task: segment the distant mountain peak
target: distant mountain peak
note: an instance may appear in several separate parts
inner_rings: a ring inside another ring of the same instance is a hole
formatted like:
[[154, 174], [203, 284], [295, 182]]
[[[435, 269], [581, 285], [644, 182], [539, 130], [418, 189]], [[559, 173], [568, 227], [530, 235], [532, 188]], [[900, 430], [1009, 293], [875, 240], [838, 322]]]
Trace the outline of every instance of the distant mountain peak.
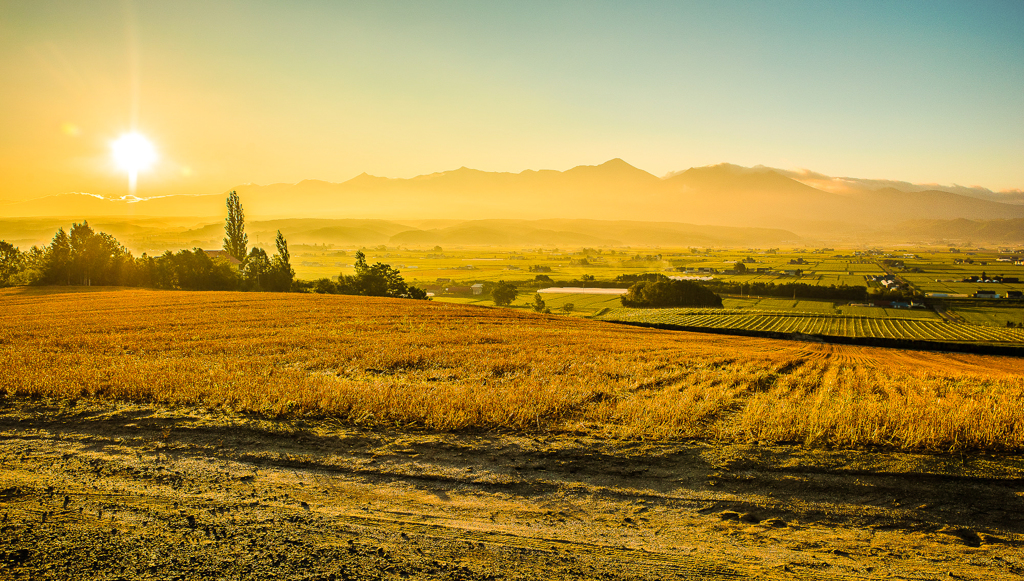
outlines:
[[725, 162], [722, 163], [693, 167], [686, 170], [682, 170], [670, 172], [661, 178], [667, 180], [683, 174], [692, 174], [735, 175], [742, 175], [779, 173], [773, 168], [762, 165], [756, 165], [752, 167], [747, 167]]
[[614, 158], [598, 165], [598, 167], [624, 167], [628, 168], [637, 169], [627, 162], [620, 158]]
[[363, 172], [357, 176], [343, 183], [354, 185], [372, 183], [377, 183], [390, 180], [388, 178], [376, 176]]
[[579, 165], [567, 171], [583, 168], [599, 168], [607, 170], [633, 170], [642, 171], [620, 158], [614, 158], [603, 163], [596, 165]]
[[655, 176], [626, 162], [620, 158], [615, 158], [598, 165], [582, 165], [574, 167], [561, 173], [566, 176], [589, 176], [593, 177], [600, 176], [616, 176], [620, 179], [634, 179], [639, 178], [648, 181], [657, 181], [660, 179]]

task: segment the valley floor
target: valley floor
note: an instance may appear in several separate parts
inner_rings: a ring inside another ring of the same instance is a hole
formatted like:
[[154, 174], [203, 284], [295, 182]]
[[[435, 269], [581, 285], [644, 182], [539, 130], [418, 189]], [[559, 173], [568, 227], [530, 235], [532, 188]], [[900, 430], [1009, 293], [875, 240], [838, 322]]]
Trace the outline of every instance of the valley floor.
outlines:
[[1024, 457], [978, 453], [962, 456], [816, 450], [781, 445], [717, 444], [711, 441], [650, 444], [565, 435], [438, 434], [360, 430], [335, 423], [261, 420], [241, 415], [137, 404], [5, 399], [0, 408], [0, 577], [15, 579], [541, 579], [792, 578], [1019, 579], [1024, 573]]

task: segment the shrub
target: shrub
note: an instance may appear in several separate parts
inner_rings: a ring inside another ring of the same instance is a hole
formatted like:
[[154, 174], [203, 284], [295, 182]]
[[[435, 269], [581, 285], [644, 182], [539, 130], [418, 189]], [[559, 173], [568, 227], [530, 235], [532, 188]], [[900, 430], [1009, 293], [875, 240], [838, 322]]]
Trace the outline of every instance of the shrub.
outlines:
[[639, 282], [631, 286], [626, 294], [621, 297], [623, 307], [722, 307], [722, 302], [719, 296], [702, 286], [691, 281], [675, 280], [653, 282]]
[[518, 291], [516, 287], [504, 281], [500, 281], [491, 292], [492, 299], [497, 306], [507, 306], [514, 301], [518, 293]]

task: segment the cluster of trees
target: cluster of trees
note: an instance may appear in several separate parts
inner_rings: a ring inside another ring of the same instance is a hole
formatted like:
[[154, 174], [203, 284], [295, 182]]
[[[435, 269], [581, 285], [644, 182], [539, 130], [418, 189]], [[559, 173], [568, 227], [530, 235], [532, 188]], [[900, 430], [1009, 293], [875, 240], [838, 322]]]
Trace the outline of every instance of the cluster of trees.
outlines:
[[640, 282], [652, 282], [665, 281], [669, 280], [666, 275], [659, 273], [643, 273], [639, 274], [625, 274], [619, 275], [614, 279], [616, 283], [622, 285], [627, 284], [631, 285]]
[[639, 308], [692, 307], [722, 307], [723, 303], [720, 297], [710, 290], [691, 281], [679, 280], [660, 280], [639, 282], [631, 286], [625, 294], [620, 299], [624, 307]]
[[22, 256], [18, 249], [6, 241], [0, 240], [0, 287], [7, 286], [12, 278], [22, 269]]
[[663, 258], [662, 254], [646, 255], [637, 254], [623, 260], [622, 264], [625, 265], [640, 266], [649, 265], [653, 262], [661, 262]]
[[407, 285], [399, 271], [389, 265], [378, 262], [368, 266], [364, 253], [360, 250], [355, 255], [355, 275], [342, 274], [335, 280], [324, 278], [309, 282], [301, 281], [295, 290], [324, 294], [337, 294], [400, 298], [427, 299], [426, 291], [417, 287]]
[[143, 268], [119, 242], [108, 234], [94, 231], [86, 222], [73, 224], [70, 230], [59, 229], [50, 245], [42, 247], [34, 246], [27, 252], [21, 252], [11, 244], [0, 241], [0, 286], [20, 284], [79, 285], [108, 285], [139, 286], [143, 276]]
[[[534, 294], [534, 302], [532, 306], [533, 310], [539, 313], [550, 314], [551, 310], [538, 292]], [[560, 308], [566, 313], [572, 312], [575, 308], [573, 303], [564, 303]]]
[[380, 262], [369, 266], [362, 251], [356, 253], [355, 276], [341, 275], [337, 280], [297, 281], [291, 264], [287, 241], [279, 230], [275, 242], [277, 253], [271, 256], [260, 247], [249, 248], [244, 221], [244, 214], [237, 192], [231, 191], [227, 199], [228, 216], [225, 220], [224, 254], [197, 249], [168, 252], [156, 257], [144, 255], [136, 258], [111, 235], [93, 230], [86, 221], [73, 224], [68, 233], [59, 229], [50, 244], [24, 252], [4, 241], [0, 241], [0, 287], [14, 284], [123, 286], [189, 290], [243, 290], [281, 292], [291, 291], [427, 299], [426, 291], [406, 284], [398, 270]]
[[923, 294], [910, 288], [909, 286], [902, 285], [898, 288], [878, 288], [870, 290], [869, 300], [878, 301], [911, 302], [921, 302], [925, 298]]
[[109, 234], [96, 231], [86, 221], [73, 224], [68, 232], [60, 228], [48, 246], [35, 247], [24, 253], [6, 242], [0, 242], [0, 284], [110, 286], [119, 286], [190, 290], [257, 290], [281, 292], [291, 290], [295, 273], [291, 268], [285, 238], [278, 232], [278, 254], [271, 258], [261, 249], [253, 249], [240, 266], [224, 258], [213, 256], [199, 248], [168, 252], [154, 258], [145, 254], [136, 258]]
[[491, 290], [491, 297], [494, 303], [499, 306], [507, 306], [511, 304], [518, 295], [518, 291], [517, 287], [502, 280]]
[[0, 286], [14, 284], [109, 286], [120, 286], [191, 290], [261, 290], [282, 292], [291, 290], [294, 280], [287, 243], [279, 230], [276, 239], [277, 254], [270, 258], [262, 248], [247, 249], [247, 237], [244, 231], [244, 215], [237, 194], [231, 191], [227, 201], [228, 211], [225, 227], [224, 249], [237, 263], [221, 257], [214, 257], [200, 248], [175, 252], [168, 251], [155, 258], [145, 254], [136, 258], [110, 234], [96, 231], [85, 221], [73, 224], [68, 232], [60, 228], [48, 246], [35, 246], [26, 252], [21, 252], [11, 244], [0, 241]]

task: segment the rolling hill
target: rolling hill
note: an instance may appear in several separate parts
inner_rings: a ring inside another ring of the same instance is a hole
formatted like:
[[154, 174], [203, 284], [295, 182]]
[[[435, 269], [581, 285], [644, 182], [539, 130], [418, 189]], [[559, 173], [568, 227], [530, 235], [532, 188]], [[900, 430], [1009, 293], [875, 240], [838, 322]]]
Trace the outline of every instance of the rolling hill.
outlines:
[[[529, 170], [518, 173], [488, 172], [466, 168], [403, 179], [384, 178], [363, 174], [340, 184], [310, 179], [293, 184], [245, 185], [236, 186], [249, 219], [314, 217], [325, 219], [379, 218], [410, 224], [427, 220], [546, 220], [567, 218], [645, 222], [654, 221], [736, 227], [783, 228], [803, 235], [826, 236], [842, 231], [888, 228], [909, 220], [983, 220], [1024, 218], [1024, 205], [1004, 203], [947, 191], [904, 191], [889, 187], [874, 190], [856, 188], [841, 192], [820, 190], [770, 167], [748, 168], [725, 164], [690, 169], [663, 179], [616, 159], [594, 166], [579, 166], [566, 171]], [[40, 199], [0, 205], [1, 217], [158, 217], [187, 216], [219, 218], [224, 214], [224, 194], [170, 196], [146, 199], [108, 199], [88, 194], [63, 194]], [[416, 225], [408, 230], [425, 230], [403, 236], [411, 241], [483, 239], [500, 235], [491, 233], [459, 234], [469, 226], [448, 223], [443, 226]], [[361, 240], [371, 235], [365, 231], [326, 230], [318, 234], [336, 239]], [[580, 239], [580, 244], [619, 239], [602, 231]], [[546, 240], [552, 235], [535, 233], [529, 239]], [[323, 228], [350, 228], [335, 223]]]
[[[249, 220], [246, 229], [251, 242], [271, 242], [279, 229], [291, 244], [331, 244], [339, 247], [381, 245], [418, 247], [439, 245], [458, 246], [503, 245], [616, 246], [775, 246], [799, 241], [799, 236], [787, 230], [709, 226], [664, 222], [605, 221], [589, 220], [499, 220], [399, 222], [379, 220], [329, 219]], [[112, 234], [123, 244], [135, 252], [159, 253], [166, 249], [199, 247], [209, 249], [220, 248], [224, 234], [222, 221], [186, 225], [149, 219], [130, 220], [116, 217], [89, 221], [95, 228]], [[58, 228], [68, 228], [71, 223], [58, 218], [0, 219], [0, 238], [24, 249], [49, 242]]]
[[1008, 244], [1024, 247], [1024, 219], [990, 220], [977, 220], [957, 219], [955, 220], [923, 220], [909, 221], [900, 225], [899, 232], [892, 235], [927, 242], [944, 242], [962, 244], [967, 242]]

